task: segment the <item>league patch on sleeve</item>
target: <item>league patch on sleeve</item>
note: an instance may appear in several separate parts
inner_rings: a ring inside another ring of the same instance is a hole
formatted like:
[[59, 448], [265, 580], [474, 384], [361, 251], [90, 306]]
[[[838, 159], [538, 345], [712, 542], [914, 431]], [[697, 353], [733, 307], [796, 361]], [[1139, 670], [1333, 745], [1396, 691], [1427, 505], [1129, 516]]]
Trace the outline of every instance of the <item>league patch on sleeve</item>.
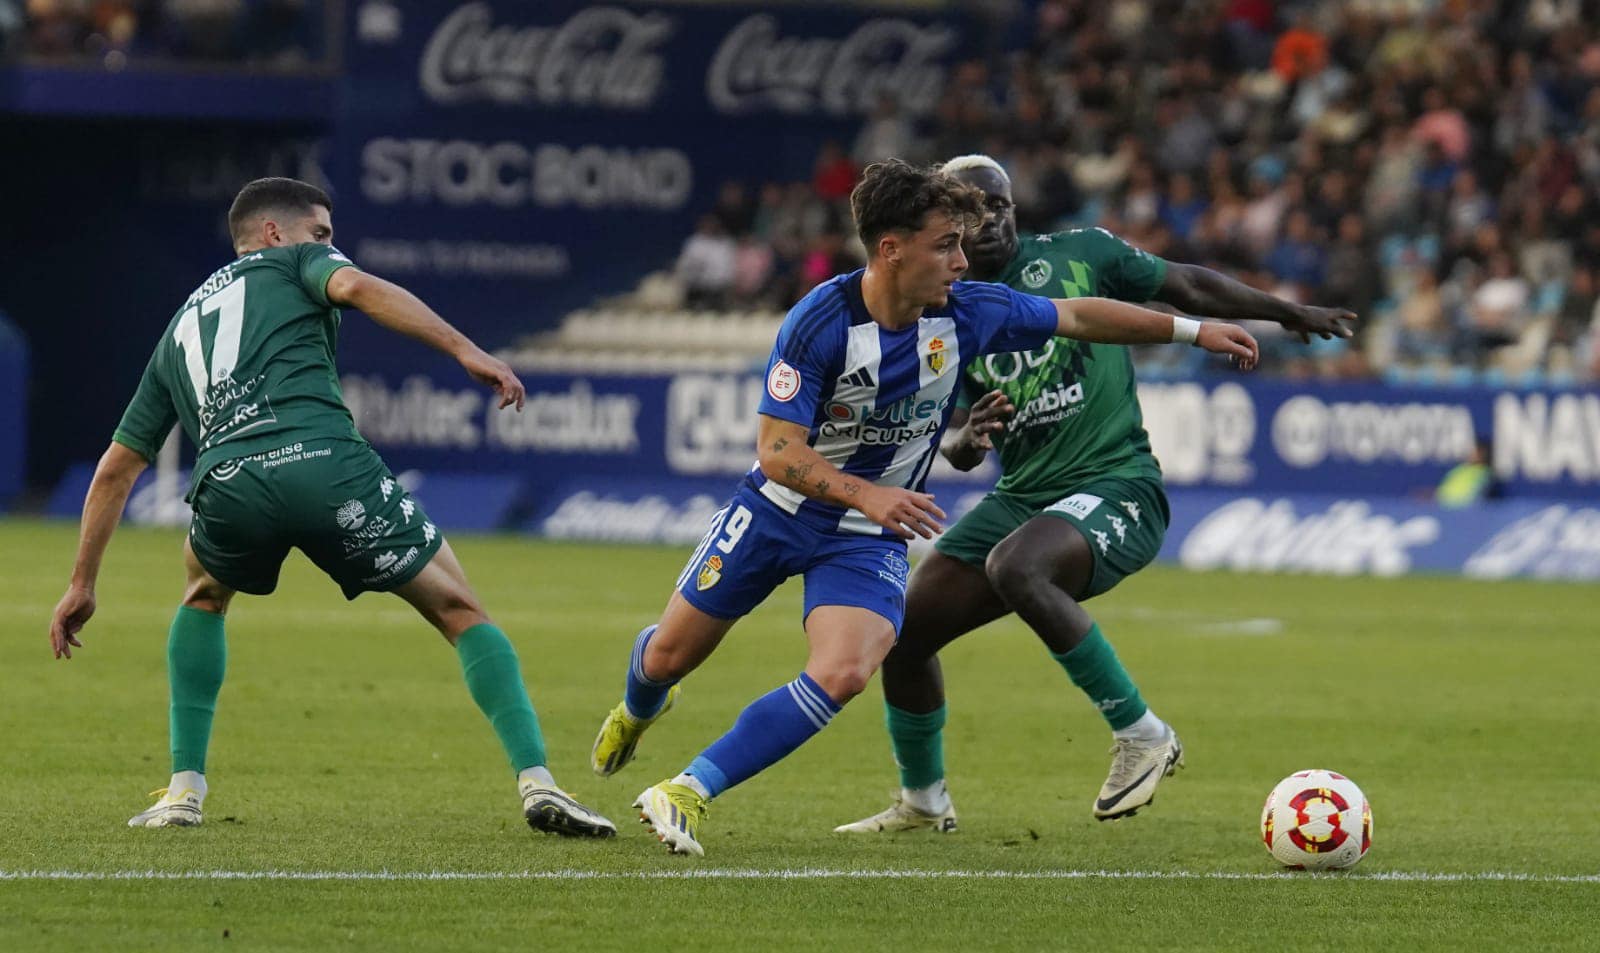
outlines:
[[799, 371], [780, 359], [770, 370], [767, 380], [767, 391], [772, 398], [781, 402], [789, 402], [798, 394], [801, 386], [801, 377]]

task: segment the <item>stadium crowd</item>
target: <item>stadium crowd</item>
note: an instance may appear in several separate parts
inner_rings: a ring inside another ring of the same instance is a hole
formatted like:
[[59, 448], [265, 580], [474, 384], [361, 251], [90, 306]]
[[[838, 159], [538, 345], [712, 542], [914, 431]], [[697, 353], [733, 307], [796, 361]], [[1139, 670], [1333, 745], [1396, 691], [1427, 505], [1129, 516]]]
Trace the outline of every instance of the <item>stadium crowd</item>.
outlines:
[[0, 42], [0, 52], [44, 60], [73, 60], [99, 63], [117, 69], [139, 60], [220, 64], [248, 64], [256, 67], [293, 68], [314, 63], [325, 54], [325, 9], [322, 0], [0, 0], [0, 41], [12, 35], [10, 43]]
[[692, 307], [785, 307], [809, 286], [859, 260], [844, 201], [862, 165], [890, 154], [927, 161], [980, 150], [998, 158], [1011, 173], [1022, 231], [1097, 224], [1160, 256], [1212, 266], [1286, 298], [1354, 309], [1366, 319], [1357, 340], [1302, 349], [1263, 328], [1275, 367], [1290, 374], [1438, 382], [1562, 383], [1600, 379], [1600, 3], [1589, 0], [1366, 0], [1299, 4], [1264, 0], [1047, 0], [1023, 6], [1023, 49], [959, 64], [933, 117], [914, 122], [886, 98], [851, 143], [824, 147], [809, 183], [727, 183], [684, 246], [675, 271]]

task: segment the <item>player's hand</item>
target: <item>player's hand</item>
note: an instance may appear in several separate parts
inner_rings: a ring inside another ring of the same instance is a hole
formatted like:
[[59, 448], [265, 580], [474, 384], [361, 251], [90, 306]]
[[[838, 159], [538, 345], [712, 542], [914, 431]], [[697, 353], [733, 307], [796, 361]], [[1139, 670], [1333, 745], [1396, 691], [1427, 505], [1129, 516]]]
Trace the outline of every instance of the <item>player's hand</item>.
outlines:
[[875, 523], [888, 529], [903, 539], [910, 540], [916, 535], [929, 540], [943, 531], [939, 521], [947, 516], [935, 503], [932, 495], [895, 487], [879, 487], [869, 483], [857, 508]]
[[50, 627], [50, 639], [55, 658], [72, 658], [71, 647], [81, 647], [82, 643], [75, 637], [95, 612], [96, 604], [93, 590], [70, 586], [55, 608]]
[[1231, 359], [1236, 360], [1243, 370], [1251, 370], [1259, 360], [1259, 346], [1256, 340], [1245, 330], [1235, 325], [1213, 321], [1204, 321], [1201, 325], [1195, 344], [1210, 352], [1229, 355]]
[[964, 430], [968, 444], [986, 451], [993, 450], [991, 434], [1003, 432], [1006, 428], [1007, 422], [1016, 412], [1016, 408], [1001, 391], [995, 390], [986, 394], [971, 407]]
[[1304, 305], [1296, 307], [1293, 318], [1283, 322], [1283, 327], [1298, 336], [1302, 343], [1310, 344], [1312, 334], [1324, 339], [1353, 337], [1353, 324], [1360, 319], [1355, 313], [1347, 309]]
[[476, 349], [460, 358], [461, 365], [474, 380], [491, 388], [499, 399], [498, 409], [503, 409], [514, 404], [520, 413], [525, 403], [525, 386], [506, 363], [480, 350]]

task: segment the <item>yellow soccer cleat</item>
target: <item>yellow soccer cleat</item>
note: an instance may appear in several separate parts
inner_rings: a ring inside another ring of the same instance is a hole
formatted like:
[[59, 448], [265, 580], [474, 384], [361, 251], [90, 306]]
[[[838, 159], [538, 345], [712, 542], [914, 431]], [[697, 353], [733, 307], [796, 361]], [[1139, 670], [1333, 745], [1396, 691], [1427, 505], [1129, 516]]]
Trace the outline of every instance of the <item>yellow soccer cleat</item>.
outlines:
[[600, 729], [591, 752], [591, 768], [600, 777], [608, 777], [618, 772], [633, 759], [638, 742], [645, 730], [672, 708], [680, 692], [680, 686], [672, 685], [661, 708], [654, 716], [644, 719], [637, 718], [628, 711], [625, 700], [610, 711]]
[[698, 825], [709, 810], [709, 802], [692, 788], [669, 781], [664, 781], [646, 789], [635, 799], [634, 806], [639, 809], [641, 823], [646, 824], [670, 852], [703, 856], [705, 851], [697, 838]]

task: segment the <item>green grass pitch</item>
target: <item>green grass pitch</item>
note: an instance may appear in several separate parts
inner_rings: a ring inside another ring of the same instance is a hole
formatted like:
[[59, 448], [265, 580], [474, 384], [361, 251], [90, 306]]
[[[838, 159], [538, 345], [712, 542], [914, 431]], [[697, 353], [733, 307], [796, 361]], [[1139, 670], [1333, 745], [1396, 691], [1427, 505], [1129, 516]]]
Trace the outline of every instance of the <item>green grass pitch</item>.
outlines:
[[[181, 581], [178, 533], [124, 528], [114, 543], [99, 588], [100, 608], [74, 661], [51, 660], [46, 623], [72, 563], [74, 525], [0, 522], [0, 713], [0, 949], [809, 949], [890, 950], [1043, 949], [1592, 949], [1600, 896], [1600, 815], [1595, 809], [1600, 634], [1595, 587], [1435, 579], [1373, 580], [1146, 571], [1092, 607], [1154, 708], [1182, 731], [1190, 763], [1137, 818], [1099, 825], [1088, 810], [1107, 767], [1108, 730], [1022, 625], [1004, 621], [951, 647], [945, 658], [951, 701], [947, 759], [962, 829], [952, 836], [844, 837], [830, 828], [884, 807], [895, 784], [876, 684], [796, 756], [717, 801], [706, 825], [704, 860], [668, 856], [635, 822], [627, 804], [644, 785], [676, 772], [756, 695], [793, 677], [804, 659], [798, 584], [787, 586], [733, 633], [619, 778], [600, 781], [585, 766], [594, 731], [619, 694], [632, 634], [656, 615], [686, 553], [680, 549], [559, 545], [503, 537], [454, 540], [485, 604], [518, 645], [560, 781], [620, 824], [612, 842], [571, 842], [534, 834], [522, 823], [508, 766], [465, 691], [453, 652], [395, 598], [369, 594], [350, 605], [299, 556], [291, 557], [276, 597], [239, 597], [229, 618], [230, 659], [213, 741], [206, 826], [194, 831], [129, 831], [124, 823], [167, 778], [164, 640]], [[1374, 806], [1375, 843], [1367, 859], [1348, 875], [1280, 875], [1256, 838], [1260, 803], [1277, 779], [1303, 767], [1332, 767], [1360, 782]]]

